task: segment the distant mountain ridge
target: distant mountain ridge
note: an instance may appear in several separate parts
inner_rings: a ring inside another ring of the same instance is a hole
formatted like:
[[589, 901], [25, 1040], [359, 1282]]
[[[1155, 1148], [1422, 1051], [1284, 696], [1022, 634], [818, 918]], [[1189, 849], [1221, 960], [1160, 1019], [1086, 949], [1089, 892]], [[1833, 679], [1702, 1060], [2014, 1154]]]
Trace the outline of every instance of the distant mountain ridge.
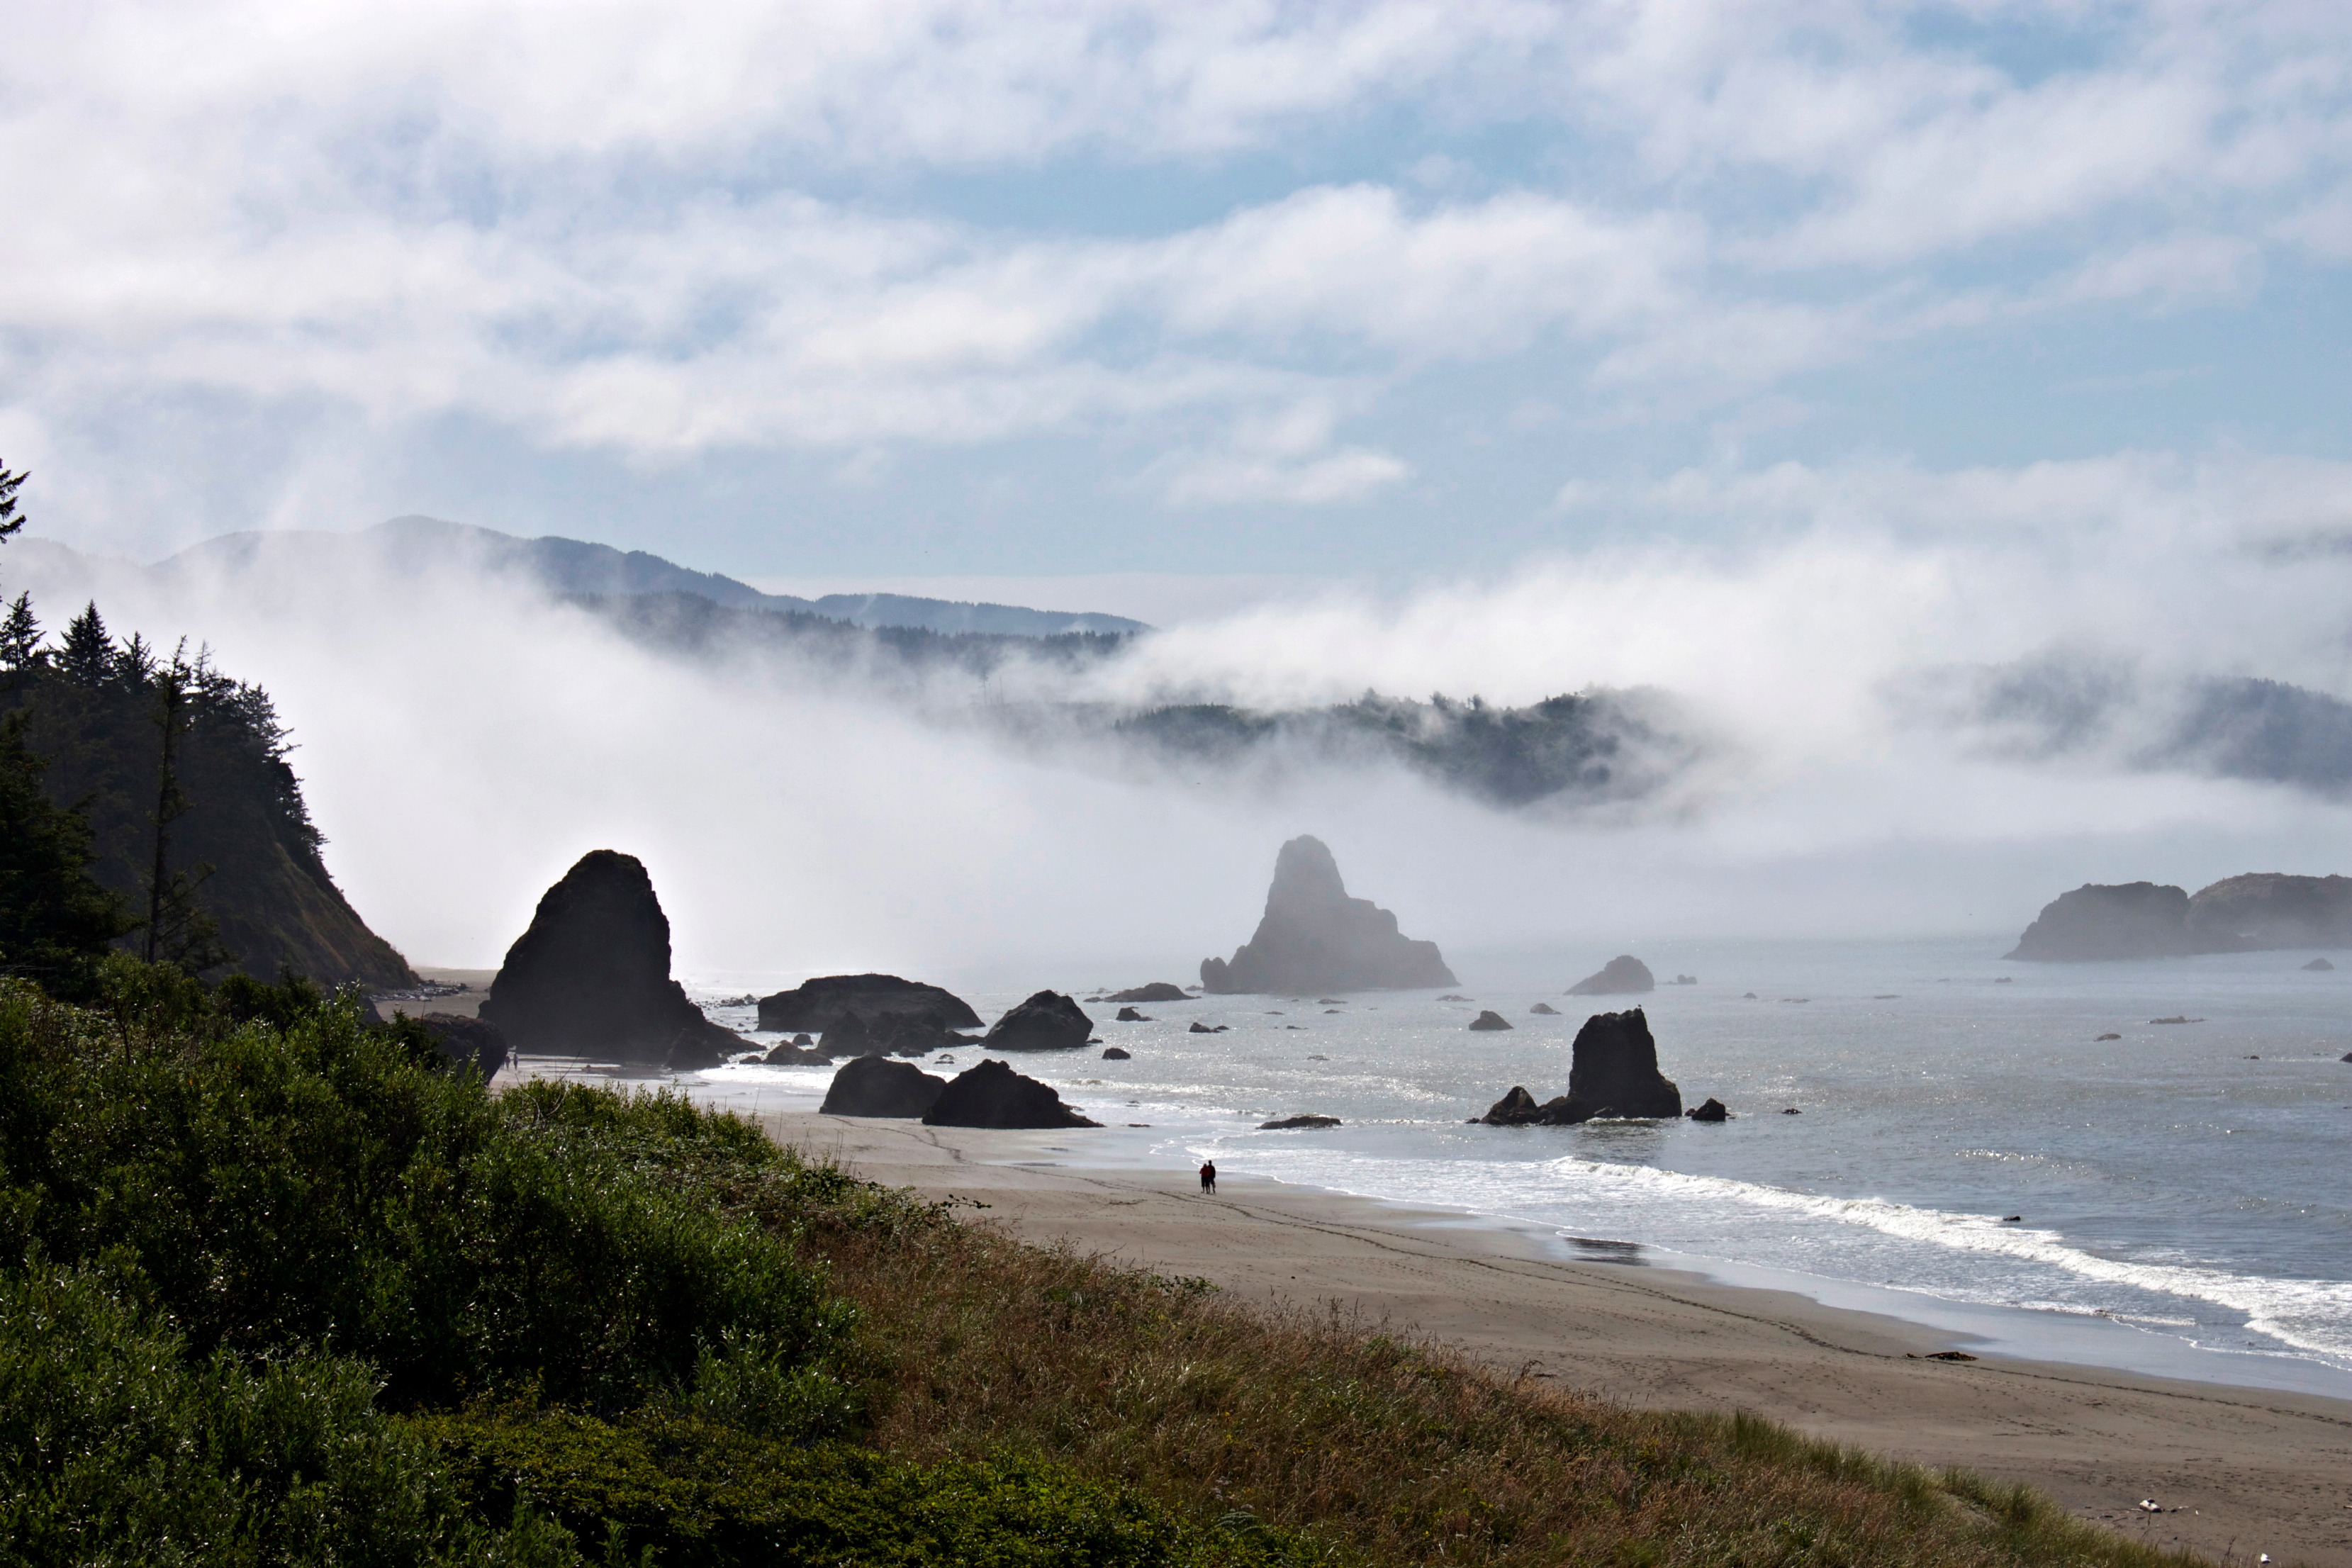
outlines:
[[229, 534], [199, 543], [158, 564], [163, 572], [194, 566], [248, 568], [268, 556], [316, 555], [349, 548], [352, 542], [366, 542], [392, 565], [415, 570], [469, 556], [488, 570], [523, 578], [554, 595], [616, 597], [684, 593], [731, 609], [812, 615], [856, 626], [1041, 637], [1080, 632], [1130, 634], [1152, 629], [1145, 623], [1101, 613], [1056, 611], [887, 594], [832, 595], [814, 599], [768, 594], [736, 579], [687, 567], [648, 552], [551, 535], [527, 539], [488, 528], [409, 514], [353, 533], [253, 531]]

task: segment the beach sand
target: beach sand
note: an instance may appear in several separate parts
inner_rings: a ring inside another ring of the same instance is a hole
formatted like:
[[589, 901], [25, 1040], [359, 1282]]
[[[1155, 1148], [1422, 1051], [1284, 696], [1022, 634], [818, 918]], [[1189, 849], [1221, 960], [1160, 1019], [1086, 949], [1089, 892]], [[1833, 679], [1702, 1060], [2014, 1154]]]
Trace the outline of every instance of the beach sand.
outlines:
[[[1339, 1310], [1453, 1344], [1488, 1363], [1636, 1406], [1755, 1411], [1811, 1434], [1916, 1460], [2032, 1482], [2074, 1511], [2154, 1544], [2187, 1546], [2231, 1560], [2352, 1566], [2352, 1402], [1988, 1356], [1964, 1364], [1913, 1358], [1954, 1347], [1951, 1336], [1898, 1320], [1831, 1309], [1795, 1294], [1727, 1287], [1671, 1270], [1561, 1258], [1548, 1233], [1486, 1225], [1306, 1188], [1225, 1176], [1217, 1198], [1202, 1198], [1192, 1173], [1088, 1168], [1072, 1134], [969, 1131], [789, 1111], [761, 1118], [774, 1137], [886, 1184], [987, 1205], [971, 1216], [1031, 1242], [1058, 1244], [1164, 1274], [1210, 1279], [1233, 1300]], [[2137, 1509], [2144, 1497], [2167, 1506], [2159, 1516]]]

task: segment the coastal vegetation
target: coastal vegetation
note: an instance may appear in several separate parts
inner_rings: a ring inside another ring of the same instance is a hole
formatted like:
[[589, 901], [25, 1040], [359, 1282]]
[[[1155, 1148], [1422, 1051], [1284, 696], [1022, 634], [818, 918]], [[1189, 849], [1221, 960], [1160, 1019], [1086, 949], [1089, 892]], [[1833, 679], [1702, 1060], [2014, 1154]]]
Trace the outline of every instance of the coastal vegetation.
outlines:
[[753, 1124], [669, 1097], [531, 1081], [495, 1094], [404, 1020], [372, 1027], [355, 997], [241, 979], [214, 988], [120, 952], [100, 962], [91, 1005], [62, 1004], [23, 981], [0, 982], [0, 1548], [7, 1560], [215, 1563], [1235, 1564], [1437, 1563], [2151, 1564], [2172, 1560], [2074, 1521], [2028, 1489], [1931, 1473], [1804, 1440], [1762, 1420], [1634, 1413], [1517, 1380], [1366, 1324], [1244, 1310], [1206, 1287], [1029, 1246], [771, 1142]]

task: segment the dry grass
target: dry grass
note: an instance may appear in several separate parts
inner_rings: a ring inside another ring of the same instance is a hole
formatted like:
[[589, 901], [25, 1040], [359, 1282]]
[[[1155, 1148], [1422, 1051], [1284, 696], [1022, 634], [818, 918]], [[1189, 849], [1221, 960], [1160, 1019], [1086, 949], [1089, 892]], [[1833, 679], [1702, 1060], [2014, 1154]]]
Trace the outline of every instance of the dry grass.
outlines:
[[1348, 1322], [1234, 1309], [1204, 1288], [1017, 1243], [990, 1229], [907, 1211], [905, 1223], [875, 1226], [870, 1206], [862, 1223], [813, 1226], [806, 1245], [833, 1262], [834, 1288], [863, 1306], [878, 1363], [872, 1442], [912, 1459], [1027, 1452], [1134, 1486], [1195, 1521], [1259, 1521], [1301, 1537], [1334, 1563], [1491, 1564], [2094, 1564], [2137, 1568], [2201, 1560], [2153, 1550], [2075, 1521], [2031, 1489], [1924, 1469], [1801, 1437], [1764, 1419], [1641, 1413], [1501, 1376], [1445, 1350]]

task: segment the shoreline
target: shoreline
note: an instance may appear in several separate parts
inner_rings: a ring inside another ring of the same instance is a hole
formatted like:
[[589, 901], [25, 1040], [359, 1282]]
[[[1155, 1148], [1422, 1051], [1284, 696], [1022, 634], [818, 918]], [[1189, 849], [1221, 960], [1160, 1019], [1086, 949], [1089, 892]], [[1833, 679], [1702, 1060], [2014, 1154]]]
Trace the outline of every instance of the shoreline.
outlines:
[[[1039, 1245], [1062, 1245], [1121, 1264], [1213, 1280], [1237, 1303], [1333, 1310], [1450, 1343], [1491, 1366], [1638, 1407], [1754, 1411], [1816, 1436], [2036, 1485], [2074, 1513], [2153, 1544], [2352, 1568], [2352, 1400], [2246, 1384], [2161, 1376], [2013, 1354], [1969, 1331], [1656, 1264], [1566, 1257], [1549, 1228], [1254, 1178], [1224, 1177], [1216, 1199], [1200, 1196], [1189, 1171], [1093, 1163], [1066, 1132], [974, 1131], [779, 1109], [754, 1113], [772, 1136], [887, 1184], [984, 1205], [969, 1216]], [[1966, 1363], [1927, 1359], [1953, 1349], [1979, 1358]], [[2143, 1497], [2166, 1505], [2162, 1515], [2138, 1510]]]

